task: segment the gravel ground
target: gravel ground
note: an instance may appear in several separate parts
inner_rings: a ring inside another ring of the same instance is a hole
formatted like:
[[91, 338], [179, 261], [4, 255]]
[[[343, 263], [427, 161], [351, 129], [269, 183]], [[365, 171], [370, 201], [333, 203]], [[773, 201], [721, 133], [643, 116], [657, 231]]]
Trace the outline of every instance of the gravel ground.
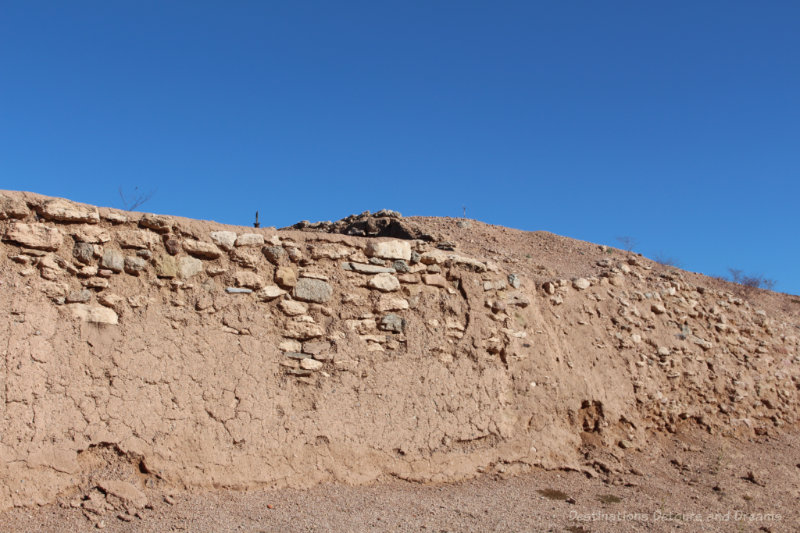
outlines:
[[104, 530], [118, 532], [142, 531], [161, 532], [184, 531], [199, 532], [360, 531], [437, 532], [486, 531], [565, 531], [574, 532], [681, 531], [800, 531], [800, 439], [795, 435], [745, 442], [694, 435], [680, 435], [660, 445], [668, 452], [652, 457], [644, 450], [628, 455], [630, 472], [618, 477], [590, 479], [580, 472], [536, 471], [517, 476], [486, 476], [462, 483], [442, 485], [420, 485], [397, 481], [361, 487], [322, 485], [309, 490], [278, 490], [245, 492], [219, 491], [191, 494], [175, 492], [172, 496], [153, 491], [149, 494], [151, 505], [129, 523], [114, 515], [86, 516], [67, 502], [34, 509], [18, 509], [0, 515], [0, 530], [12, 533], [27, 531], [55, 532]]

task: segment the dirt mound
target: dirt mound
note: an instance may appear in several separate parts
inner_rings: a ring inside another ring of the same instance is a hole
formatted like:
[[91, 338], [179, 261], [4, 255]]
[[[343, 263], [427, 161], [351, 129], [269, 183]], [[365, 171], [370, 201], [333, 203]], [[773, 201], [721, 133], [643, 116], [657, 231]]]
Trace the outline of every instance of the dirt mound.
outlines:
[[[158, 215], [120, 212], [27, 193], [7, 192], [0, 194], [0, 280], [5, 364], [0, 367], [4, 407], [0, 438], [0, 509], [70, 498], [89, 513], [140, 513], [145, 490], [169, 491], [204, 488], [305, 487], [324, 481], [360, 484], [393, 478], [423, 482], [463, 480], [484, 472], [524, 472], [534, 466], [575, 469], [592, 476], [613, 476], [622, 469], [617, 453], [633, 447], [658, 446], [653, 434], [692, 424], [717, 437], [796, 431], [800, 374], [798, 301], [789, 296], [757, 291], [739, 294], [731, 284], [664, 267], [634, 255], [545, 233], [527, 233], [464, 220], [368, 216], [310, 231], [243, 228]], [[406, 228], [401, 240], [343, 234], [389, 235], [390, 227]]]

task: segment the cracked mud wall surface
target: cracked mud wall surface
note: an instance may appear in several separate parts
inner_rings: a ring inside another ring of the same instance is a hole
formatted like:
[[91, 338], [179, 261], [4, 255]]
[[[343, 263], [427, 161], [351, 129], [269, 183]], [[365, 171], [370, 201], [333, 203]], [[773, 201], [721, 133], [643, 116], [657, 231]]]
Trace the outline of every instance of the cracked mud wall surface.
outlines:
[[460, 480], [490, 471], [520, 472], [535, 466], [579, 469], [590, 475], [607, 474], [615, 465], [597, 462], [583, 452], [587, 444], [610, 448], [651, 445], [655, 434], [693, 423], [718, 436], [796, 431], [799, 371], [797, 311], [788, 295], [742, 295], [716, 280], [656, 265], [640, 257], [546, 234], [528, 234], [461, 220], [413, 219], [431, 238], [420, 240], [360, 237], [318, 232], [232, 227], [209, 222], [104, 209], [28, 193], [0, 193], [0, 318], [2, 421], [0, 427], [0, 508], [50, 502], [59, 496], [82, 490], [98, 471], [130, 470], [125, 479], [171, 489], [306, 487], [320, 482], [367, 483], [392, 477], [422, 482]]

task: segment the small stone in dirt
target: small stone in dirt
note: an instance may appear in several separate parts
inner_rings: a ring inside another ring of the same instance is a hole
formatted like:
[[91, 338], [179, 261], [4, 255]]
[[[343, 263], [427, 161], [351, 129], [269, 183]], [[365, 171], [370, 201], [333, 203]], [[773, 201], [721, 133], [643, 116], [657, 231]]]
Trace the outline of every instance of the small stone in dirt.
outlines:
[[516, 273], [515, 275], [514, 273], [508, 275], [508, 284], [512, 287], [516, 289], [520, 288], [520, 280]]

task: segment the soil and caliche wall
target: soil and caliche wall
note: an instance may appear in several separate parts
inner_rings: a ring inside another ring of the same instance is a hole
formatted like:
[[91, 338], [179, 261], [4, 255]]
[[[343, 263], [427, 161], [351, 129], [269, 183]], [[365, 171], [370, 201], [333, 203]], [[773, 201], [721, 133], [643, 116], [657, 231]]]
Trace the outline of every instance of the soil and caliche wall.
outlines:
[[[158, 486], [173, 489], [307, 486], [320, 482], [366, 483], [393, 477], [423, 482], [456, 480], [494, 471], [513, 473], [536, 465], [582, 469], [588, 474], [614, 475], [615, 457], [632, 447], [653, 446], [653, 436], [692, 423], [714, 433], [779, 433], [797, 422], [799, 360], [797, 326], [770, 316], [737, 295], [701, 286], [676, 270], [657, 272], [641, 258], [617, 253], [592, 264], [596, 275], [571, 279], [537, 279], [523, 269], [512, 271], [489, 258], [466, 255], [451, 243], [223, 226], [215, 223], [105, 209], [27, 193], [7, 192], [0, 194], [0, 347], [4, 363], [0, 367], [0, 508], [46, 502], [94, 487], [141, 504], [141, 489]], [[603, 461], [593, 460], [584, 452], [587, 445], [613, 450]]]

